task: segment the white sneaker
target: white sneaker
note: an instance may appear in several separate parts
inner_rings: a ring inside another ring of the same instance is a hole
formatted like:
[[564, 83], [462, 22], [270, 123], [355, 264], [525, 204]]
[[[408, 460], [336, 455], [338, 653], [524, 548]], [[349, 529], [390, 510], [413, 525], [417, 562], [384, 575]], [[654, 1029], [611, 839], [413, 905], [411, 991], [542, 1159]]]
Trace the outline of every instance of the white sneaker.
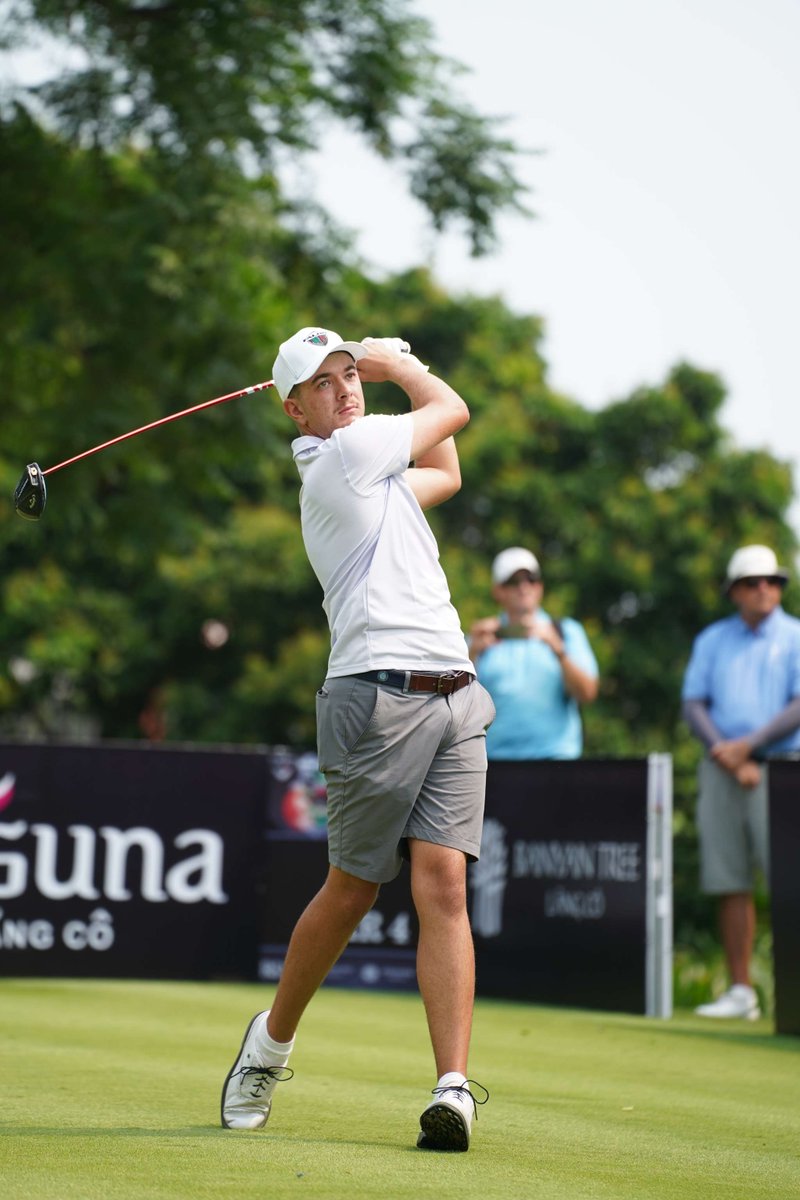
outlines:
[[749, 985], [737, 984], [732, 986], [715, 1001], [701, 1005], [695, 1009], [696, 1015], [709, 1018], [726, 1019], [738, 1018], [749, 1020], [757, 1020], [760, 1016], [760, 1009], [756, 993]]
[[269, 1009], [253, 1017], [247, 1028], [239, 1053], [223, 1085], [221, 1104], [221, 1122], [223, 1127], [234, 1129], [258, 1129], [265, 1125], [270, 1114], [273, 1093], [276, 1083], [290, 1079], [294, 1073], [284, 1065], [273, 1065], [265, 1066], [257, 1048], [257, 1037], [261, 1022], [265, 1022]]
[[[463, 1076], [457, 1076], [464, 1082], [441, 1085], [433, 1089], [434, 1099], [421, 1114], [420, 1121], [421, 1132], [418, 1136], [417, 1147], [422, 1149], [456, 1151], [465, 1151], [469, 1148], [472, 1122], [478, 1103], [485, 1104], [489, 1097], [489, 1092], [474, 1080], [463, 1080]], [[476, 1099], [472, 1094], [469, 1087], [470, 1082], [486, 1094], [483, 1099]]]

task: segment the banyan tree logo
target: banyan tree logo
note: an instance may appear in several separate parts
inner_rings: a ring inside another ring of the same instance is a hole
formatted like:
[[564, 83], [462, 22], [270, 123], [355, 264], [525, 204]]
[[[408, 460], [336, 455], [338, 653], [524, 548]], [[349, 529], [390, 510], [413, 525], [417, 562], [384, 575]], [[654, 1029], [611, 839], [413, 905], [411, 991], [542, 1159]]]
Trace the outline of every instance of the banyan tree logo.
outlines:
[[498, 936], [502, 932], [503, 904], [508, 876], [509, 853], [505, 827], [495, 819], [489, 818], [484, 822], [480, 860], [470, 868], [470, 884], [473, 894], [471, 921], [474, 932], [484, 937]]

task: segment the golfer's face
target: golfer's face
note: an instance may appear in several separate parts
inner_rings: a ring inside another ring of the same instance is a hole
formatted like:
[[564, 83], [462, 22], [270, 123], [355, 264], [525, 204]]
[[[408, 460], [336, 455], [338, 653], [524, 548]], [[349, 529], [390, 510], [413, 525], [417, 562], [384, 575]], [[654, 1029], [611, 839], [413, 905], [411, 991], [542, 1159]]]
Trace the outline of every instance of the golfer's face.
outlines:
[[302, 415], [302, 423], [310, 434], [327, 439], [335, 430], [351, 424], [355, 419], [364, 415], [364, 401], [361, 380], [352, 357], [347, 352], [334, 352], [325, 359], [317, 373], [309, 380], [299, 385], [294, 401], [297, 408]]

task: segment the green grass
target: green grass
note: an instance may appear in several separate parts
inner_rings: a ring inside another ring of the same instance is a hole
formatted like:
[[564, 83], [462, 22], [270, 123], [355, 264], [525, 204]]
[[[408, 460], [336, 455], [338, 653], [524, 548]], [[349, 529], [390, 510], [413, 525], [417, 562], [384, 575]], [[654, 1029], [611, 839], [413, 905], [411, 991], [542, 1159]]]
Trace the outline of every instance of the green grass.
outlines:
[[224, 1131], [218, 1126], [219, 1091], [250, 1015], [269, 1003], [270, 989], [253, 985], [7, 979], [0, 984], [0, 1077], [4, 1113], [0, 1125], [0, 1192], [5, 1200], [186, 1200], [386, 1197], [575, 1200], [785, 1200], [800, 1194], [800, 1040], [776, 1037], [769, 1022], [711, 1025], [684, 1013], [669, 1021], [482, 1001], [477, 1004], [471, 1073], [491, 1090], [491, 1100], [480, 1111], [469, 1154], [431, 1154], [414, 1149], [418, 1115], [434, 1082], [421, 1002], [413, 995], [369, 995], [323, 988], [304, 1019], [292, 1061], [296, 1077], [279, 1088], [268, 1129], [259, 1133]]

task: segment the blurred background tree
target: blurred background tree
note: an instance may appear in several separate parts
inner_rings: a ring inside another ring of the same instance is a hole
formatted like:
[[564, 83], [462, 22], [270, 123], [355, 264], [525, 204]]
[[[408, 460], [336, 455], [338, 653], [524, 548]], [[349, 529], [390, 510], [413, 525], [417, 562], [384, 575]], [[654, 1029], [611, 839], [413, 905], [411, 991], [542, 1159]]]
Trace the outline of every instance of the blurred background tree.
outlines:
[[[43, 50], [58, 67], [37, 85], [5, 84], [0, 92], [0, 218], [4, 234], [0, 343], [5, 386], [0, 454], [0, 734], [7, 737], [132, 738], [313, 745], [313, 692], [323, 675], [328, 647], [320, 590], [301, 549], [290, 424], [271, 392], [240, 400], [132, 440], [51, 479], [48, 512], [38, 525], [16, 519], [10, 497], [26, 461], [50, 466], [87, 447], [189, 405], [267, 378], [278, 340], [302, 324], [318, 322], [352, 335], [399, 333], [467, 398], [473, 419], [459, 439], [464, 485], [458, 496], [431, 516], [464, 627], [488, 611], [490, 559], [502, 547], [522, 542], [542, 557], [550, 611], [584, 620], [601, 664], [602, 696], [586, 713], [586, 754], [593, 756], [672, 752], [676, 771], [676, 872], [679, 939], [712, 922], [694, 883], [693, 774], [699, 752], [679, 720], [679, 682], [694, 634], [728, 609], [718, 586], [731, 550], [747, 541], [764, 541], [790, 562], [797, 547], [786, 517], [793, 493], [789, 468], [766, 453], [739, 451], [721, 424], [723, 381], [687, 363], [596, 413], [549, 388], [539, 318], [511, 313], [499, 297], [449, 296], [423, 268], [379, 281], [363, 269], [346, 237], [319, 207], [282, 184], [282, 164], [299, 163], [337, 121], [360, 134], [377, 154], [405, 166], [409, 189], [427, 208], [434, 229], [461, 228], [475, 254], [491, 248], [498, 213], [525, 208], [513, 167], [518, 153], [495, 123], [457, 101], [457, 65], [433, 52], [431, 26], [398, 0], [295, 1], [213, 0], [192, 4], [115, 0], [0, 2], [0, 46], [8, 63], [25, 49]], [[402, 397], [387, 385], [372, 392], [374, 408], [402, 407]]]

